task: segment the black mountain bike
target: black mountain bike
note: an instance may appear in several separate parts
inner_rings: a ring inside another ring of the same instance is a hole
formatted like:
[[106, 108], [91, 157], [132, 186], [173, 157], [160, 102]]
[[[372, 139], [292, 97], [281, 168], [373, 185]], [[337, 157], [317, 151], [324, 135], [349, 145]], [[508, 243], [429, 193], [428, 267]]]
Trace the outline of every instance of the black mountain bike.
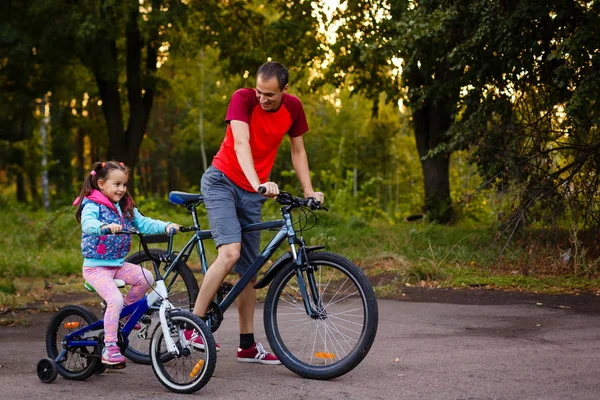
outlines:
[[[243, 232], [268, 230], [277, 231], [251, 266], [235, 285], [223, 283], [207, 313], [207, 323], [213, 332], [218, 329], [223, 319], [223, 315], [244, 288], [284, 242], [288, 243], [290, 250], [275, 261], [254, 287], [260, 289], [270, 284], [264, 306], [264, 326], [267, 338], [272, 349], [284, 366], [302, 377], [327, 380], [344, 375], [358, 365], [367, 354], [374, 340], [378, 324], [378, 307], [374, 292], [364, 273], [354, 264], [342, 256], [322, 250], [325, 246], [307, 246], [301, 234], [306, 227], [307, 215], [315, 210], [325, 209], [316, 199], [295, 197], [286, 192], [281, 192], [275, 201], [281, 205], [282, 219], [248, 225], [243, 228]], [[180, 275], [179, 286], [189, 288], [190, 307], [192, 307], [198, 292], [196, 280], [186, 263], [195, 248], [199, 256], [203, 274], [208, 268], [203, 241], [212, 239], [211, 231], [200, 229], [196, 208], [203, 203], [203, 195], [180, 192], [170, 192], [169, 202], [186, 208], [192, 215], [194, 226], [181, 228], [182, 232], [194, 232], [193, 236], [178, 253], [173, 253], [169, 258], [163, 249], [149, 249], [154, 256], [164, 261], [164, 266], [174, 283]], [[141, 265], [150, 260], [145, 252], [139, 252], [127, 258], [128, 262]], [[304, 217], [294, 223], [291, 215], [293, 210], [299, 210]]]

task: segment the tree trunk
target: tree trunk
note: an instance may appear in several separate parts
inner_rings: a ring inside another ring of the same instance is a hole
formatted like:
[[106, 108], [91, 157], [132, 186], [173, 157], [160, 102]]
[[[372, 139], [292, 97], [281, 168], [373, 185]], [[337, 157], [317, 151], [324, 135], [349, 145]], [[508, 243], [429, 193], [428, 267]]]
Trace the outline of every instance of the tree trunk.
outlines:
[[80, 126], [76, 128], [75, 145], [76, 169], [76, 178], [77, 182], [83, 182], [85, 173], [84, 167], [84, 135], [83, 130]]
[[97, 40], [98, 56], [95, 62], [94, 71], [102, 102], [103, 111], [106, 121], [109, 139], [109, 147], [107, 153], [107, 159], [124, 162], [132, 171], [128, 183], [129, 189], [133, 194], [135, 186], [134, 173], [139, 159], [139, 150], [146, 130], [154, 96], [154, 83], [152, 78], [156, 71], [158, 33], [155, 29], [146, 47], [146, 55], [145, 70], [142, 72], [142, 50], [144, 46], [144, 42], [138, 26], [139, 8], [134, 3], [130, 12], [126, 30], [126, 76], [127, 98], [129, 106], [129, 119], [125, 131], [118, 79], [119, 75], [116, 44], [114, 41], [106, 41], [103, 36]]
[[116, 44], [114, 41], [106, 41], [103, 35], [96, 40], [97, 55], [94, 61], [93, 69], [102, 102], [102, 108], [106, 123], [109, 139], [109, 145], [107, 151], [107, 159], [114, 159], [120, 161], [125, 161], [126, 152], [124, 136], [124, 122], [119, 90], [119, 84], [118, 79], [119, 75]]
[[425, 200], [424, 210], [432, 221], [447, 223], [453, 220], [453, 213], [449, 180], [449, 169], [450, 153], [440, 153], [432, 157], [426, 157], [430, 150], [434, 149], [443, 142], [444, 136], [451, 124], [451, 116], [440, 107], [430, 102], [419, 109], [413, 111], [413, 115], [417, 147], [421, 162], [424, 178]]
[[46, 108], [46, 97], [44, 97], [41, 102], [40, 109], [42, 115], [40, 128], [41, 142], [42, 160], [41, 164], [42, 170], [41, 182], [43, 203], [44, 208], [46, 212], [50, 211], [49, 189], [48, 168], [48, 164], [47, 160], [48, 156], [48, 129], [50, 122], [50, 117], [47, 112]]
[[[154, 78], [157, 68], [157, 53], [158, 31], [154, 29], [146, 47], [146, 53], [145, 72], [142, 71], [142, 49], [144, 45], [143, 39], [138, 26], [139, 9], [137, 6], [132, 8], [126, 30], [126, 39], [127, 53], [126, 58], [127, 90], [130, 115], [125, 135], [126, 151], [125, 163], [133, 170], [138, 163], [140, 146], [146, 131], [154, 96]], [[133, 192], [134, 182], [132, 173], [130, 180], [131, 189]], [[152, 7], [158, 9], [159, 5], [155, 0]], [[144, 81], [145, 85], [142, 84], [142, 76]]]
[[25, 185], [25, 178], [24, 174], [25, 168], [24, 164], [25, 162], [25, 157], [24, 152], [21, 148], [15, 147], [11, 147], [11, 153], [12, 162], [14, 166], [14, 173], [16, 181], [16, 198], [17, 202], [22, 203], [27, 203], [27, 194]]
[[204, 57], [204, 51], [202, 48], [200, 51], [200, 79], [201, 83], [200, 92], [199, 122], [199, 131], [203, 171], [201, 172], [205, 172], [208, 167], [207, 155], [206, 154], [204, 136], [204, 113], [203, 113], [205, 105], [205, 88]]

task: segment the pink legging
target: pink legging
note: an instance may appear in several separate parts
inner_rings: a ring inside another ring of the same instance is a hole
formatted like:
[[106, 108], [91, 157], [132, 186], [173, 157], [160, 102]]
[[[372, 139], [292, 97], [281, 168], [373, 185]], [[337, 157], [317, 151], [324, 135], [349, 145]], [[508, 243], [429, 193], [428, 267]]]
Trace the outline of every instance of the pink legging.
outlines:
[[[122, 267], [83, 267], [83, 276], [86, 281], [93, 286], [96, 291], [103, 299], [107, 304], [106, 310], [104, 315], [105, 343], [117, 343], [118, 322], [123, 307], [131, 304], [141, 299], [145, 294], [154, 282], [152, 273], [138, 265], [125, 262]], [[127, 284], [132, 286], [124, 300], [122, 294], [112, 279], [121, 279]]]

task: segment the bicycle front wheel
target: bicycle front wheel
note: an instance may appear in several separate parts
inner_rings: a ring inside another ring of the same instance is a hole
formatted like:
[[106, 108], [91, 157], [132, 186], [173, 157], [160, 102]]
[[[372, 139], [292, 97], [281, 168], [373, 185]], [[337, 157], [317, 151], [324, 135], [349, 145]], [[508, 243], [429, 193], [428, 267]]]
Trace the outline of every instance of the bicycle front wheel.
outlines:
[[[161, 383], [170, 390], [177, 393], [191, 393], [200, 389], [208, 383], [214, 371], [216, 363], [216, 349], [214, 339], [210, 330], [200, 318], [188, 311], [173, 311], [168, 313], [167, 318], [169, 336], [174, 342], [179, 354], [173, 354], [168, 351], [164, 332], [161, 323], [156, 327], [151, 339], [150, 348], [153, 371]], [[204, 345], [204, 349], [196, 349], [191, 341], [185, 340], [184, 329], [192, 329], [200, 336]]]
[[[328, 252], [308, 253], [308, 267], [299, 272], [292, 262], [284, 266], [271, 284], [265, 301], [264, 316], [265, 332], [274, 353], [287, 368], [299, 375], [308, 378], [325, 380], [341, 376], [353, 369], [362, 361], [368, 352], [375, 338], [378, 322], [378, 308], [374, 292], [365, 275], [358, 267], [344, 257]], [[312, 310], [311, 316], [306, 312], [305, 299]], [[301, 287], [306, 287], [307, 299], [303, 298]]]
[[[179, 264], [176, 269], [172, 271], [170, 275], [165, 278], [165, 282], [169, 295], [169, 302], [175, 307], [184, 310], [192, 310], [199, 290], [195, 276], [187, 264]], [[150, 310], [149, 314], [140, 320], [141, 329], [132, 331], [128, 339], [128, 346], [125, 351], [124, 355], [129, 359], [140, 364], [150, 365], [150, 356], [148, 352], [151, 334], [159, 322], [157, 310]], [[125, 261], [134, 264], [139, 265], [153, 272], [153, 267], [152, 262], [143, 250], [129, 256]], [[166, 250], [160, 249], [150, 249], [152, 256], [158, 258], [163, 257], [167, 254]]]

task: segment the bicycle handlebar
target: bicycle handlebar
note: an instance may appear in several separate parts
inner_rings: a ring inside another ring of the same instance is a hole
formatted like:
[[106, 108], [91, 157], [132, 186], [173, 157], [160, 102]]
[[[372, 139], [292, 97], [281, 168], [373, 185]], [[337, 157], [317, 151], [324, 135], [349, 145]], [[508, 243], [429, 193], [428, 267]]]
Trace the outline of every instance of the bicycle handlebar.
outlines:
[[[141, 232], [134, 228], [132, 228], [128, 230], [123, 230], [118, 232], [112, 233], [110, 229], [108, 228], [104, 228], [101, 230], [101, 234], [104, 235], [114, 234], [116, 235], [127, 234], [141, 236], [145, 236]], [[178, 231], [174, 228], [172, 228], [167, 232], [168, 236], [173, 236]], [[183, 233], [183, 226], [181, 230]]]
[[312, 210], [321, 210], [329, 211], [326, 207], [322, 206], [321, 202], [312, 197], [305, 198], [295, 197], [289, 193], [284, 191], [281, 191], [274, 201], [280, 204], [289, 206], [293, 209], [294, 208], [304, 207], [308, 208]]
[[[105, 235], [110, 234], [120, 235], [122, 234], [135, 235], [139, 237], [140, 241], [145, 253], [152, 260], [159, 261], [161, 260], [155, 260], [155, 257], [153, 257], [144, 238], [145, 235], [141, 233], [141, 232], [134, 228], [130, 228], [129, 230], [124, 230], [114, 233], [111, 232], [109, 228], [105, 228], [101, 230], [101, 234]], [[170, 228], [167, 233], [169, 237], [167, 252], [166, 254], [170, 255], [172, 253], [173, 239], [174, 236], [177, 231], [175, 228]], [[183, 232], [182, 228], [179, 229]]]
[[[292, 206], [292, 208], [305, 207], [309, 208], [312, 210], [322, 209], [328, 212], [328, 209], [320, 204], [322, 203], [312, 197], [305, 198], [296, 197], [292, 196], [289, 192], [280, 191], [279, 195], [274, 199], [278, 203], [284, 205]], [[266, 193], [266, 187], [260, 185], [258, 188], [258, 192], [262, 194]]]

